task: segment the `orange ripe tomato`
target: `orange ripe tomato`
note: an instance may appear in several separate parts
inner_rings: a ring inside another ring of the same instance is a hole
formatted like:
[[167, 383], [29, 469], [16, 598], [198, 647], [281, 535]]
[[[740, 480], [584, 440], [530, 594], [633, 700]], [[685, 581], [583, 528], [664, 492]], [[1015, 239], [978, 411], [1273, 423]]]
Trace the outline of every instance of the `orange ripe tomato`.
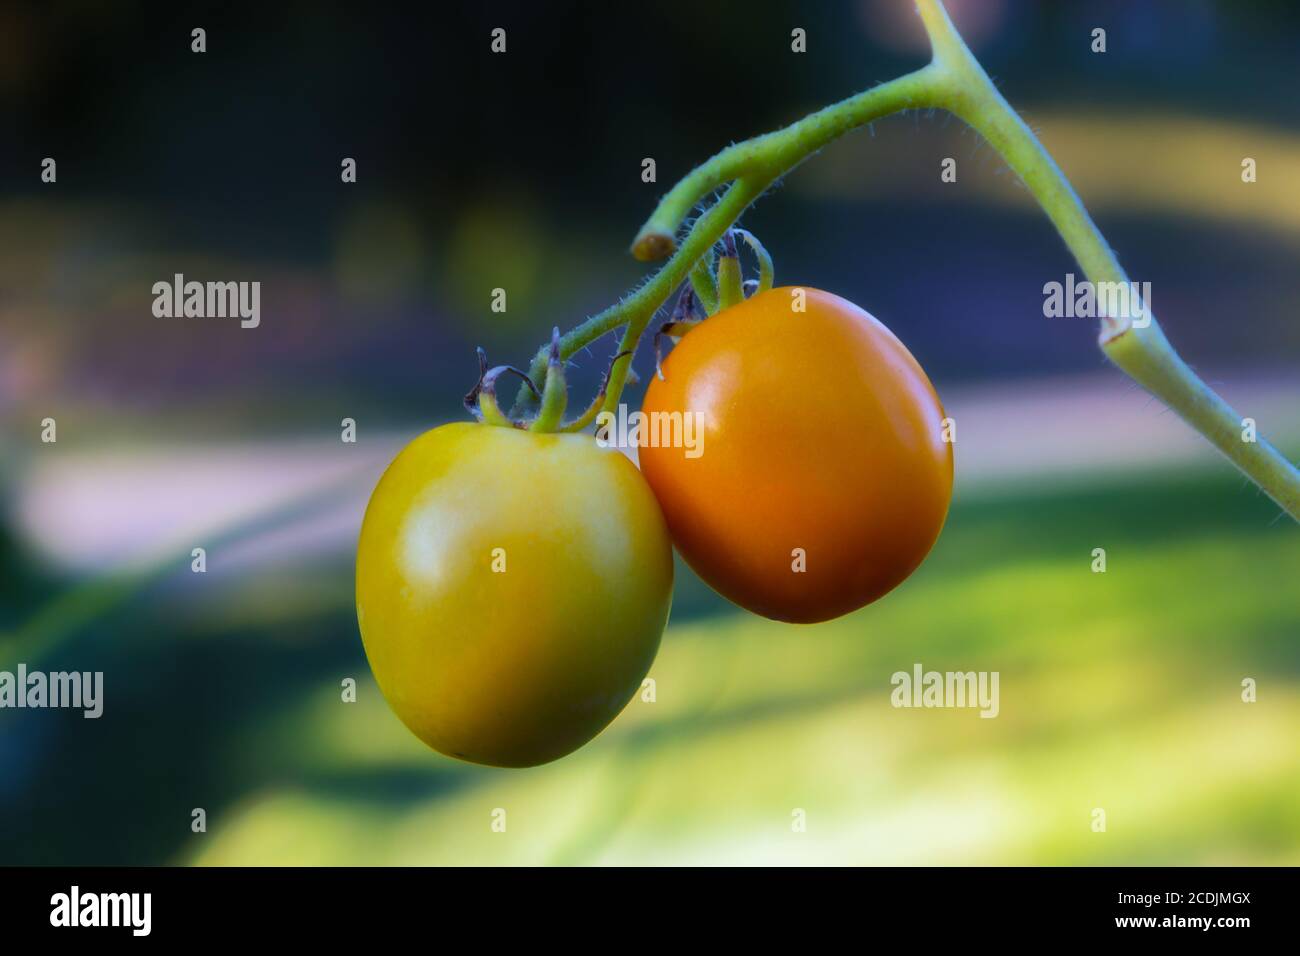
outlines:
[[[639, 465], [659, 500], [674, 542], [687, 563], [712, 587], [733, 602], [771, 619], [807, 623], [829, 620], [870, 603], [893, 589], [917, 568], [938, 538], [949, 506], [953, 473], [951, 442], [943, 439], [943, 408], [927, 376], [912, 355], [885, 326], [849, 301], [815, 289], [778, 288], [756, 295], [705, 320], [680, 339], [646, 392]], [[694, 414], [703, 440], [691, 451], [652, 443], [672, 431], [664, 414]]]

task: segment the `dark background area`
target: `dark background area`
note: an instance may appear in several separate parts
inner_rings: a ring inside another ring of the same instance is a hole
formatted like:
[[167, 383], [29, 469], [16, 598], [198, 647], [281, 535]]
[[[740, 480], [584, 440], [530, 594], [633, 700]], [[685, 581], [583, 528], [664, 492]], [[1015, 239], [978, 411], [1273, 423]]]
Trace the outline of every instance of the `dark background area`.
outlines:
[[[6, 7], [0, 90], [9, 149], [0, 160], [4, 195], [42, 201], [50, 214], [18, 242], [55, 244], [58, 257], [7, 281], [8, 294], [77, 310], [76, 339], [58, 348], [79, 390], [121, 401], [199, 400], [237, 380], [291, 402], [321, 382], [398, 419], [425, 396], [434, 416], [473, 382], [473, 344], [485, 343], [499, 360], [524, 361], [554, 323], [564, 328], [607, 305], [644, 274], [625, 247], [656, 199], [676, 178], [726, 144], [772, 128], [924, 62], [908, 3], [438, 4], [426, 8], [312, 4], [210, 6], [54, 4]], [[771, 244], [782, 279], [813, 282], [854, 298], [902, 329], [934, 370], [954, 380], [1099, 368], [1088, 323], [1015, 323], [1013, 316], [1039, 313], [1042, 283], [1073, 267], [1044, 217], [1028, 207], [992, 218], [960, 189], [894, 196], [890, 183], [914, 167], [936, 168], [951, 118], [890, 118], [878, 124], [872, 195], [860, 201], [761, 201], [746, 221]], [[1299, 9], [1289, 4], [1020, 2], [951, 5], [989, 72], [1030, 119], [1049, 91], [1052, 110], [1097, 110], [1118, 120], [1137, 111], [1180, 112], [1294, 128], [1300, 116], [1293, 90]], [[1297, 355], [1295, 323], [1272, 322], [1250, 339], [1214, 336], [1215, 312], [1289, 283], [1295, 242], [1241, 226], [1226, 237], [1188, 212], [1187, 221], [1113, 212], [1097, 216], [1135, 278], [1152, 280], [1160, 303], [1188, 272], [1213, 266], [1218, 280], [1191, 300], [1195, 313], [1178, 316], [1177, 344], [1230, 365]], [[191, 335], [150, 330], [149, 351], [121, 330], [138, 328], [145, 285], [122, 275], [144, 261], [165, 276], [201, 251], [247, 278], [263, 278], [264, 310], [277, 315], [254, 352], [235, 329], [218, 329], [197, 348]], [[1001, 177], [1002, 164], [966, 132], [957, 153], [964, 176]], [[488, 311], [490, 289], [502, 284], [511, 296], [507, 317]], [[59, 159], [57, 190], [38, 182], [40, 159]], [[69, 271], [103, 258], [114, 265], [70, 283]], [[359, 183], [339, 183], [341, 157], [358, 159]], [[508, 28], [508, 55], [489, 52], [492, 27]], [[789, 30], [808, 30], [809, 54], [790, 53]], [[1090, 29], [1108, 28], [1108, 53], [1090, 53]], [[190, 29], [207, 29], [208, 53], [190, 53]], [[660, 182], [642, 184], [640, 161], [656, 158]], [[1159, 162], [1135, 152], [1131, 164]], [[798, 176], [817, 177], [817, 160]]]

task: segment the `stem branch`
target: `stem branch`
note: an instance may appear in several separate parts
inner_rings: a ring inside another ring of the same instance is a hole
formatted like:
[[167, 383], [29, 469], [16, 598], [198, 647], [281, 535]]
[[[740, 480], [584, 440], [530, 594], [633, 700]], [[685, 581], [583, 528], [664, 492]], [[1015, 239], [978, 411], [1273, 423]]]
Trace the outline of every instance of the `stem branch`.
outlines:
[[[1129, 278], [1057, 164], [995, 86], [956, 31], [940, 0], [915, 0], [932, 45], [933, 59], [927, 66], [825, 108], [785, 128], [728, 147], [687, 175], [666, 194], [633, 240], [632, 254], [645, 262], [674, 253], [665, 266], [635, 293], [569, 332], [560, 342], [565, 357], [616, 327], [626, 326], [619, 351], [633, 350], [653, 315], [741, 214], [768, 186], [839, 136], [886, 115], [917, 107], [941, 107], [962, 119], [990, 143], [1030, 190], [1091, 282], [1129, 285]], [[1300, 521], [1300, 472], [1266, 440], [1244, 441], [1242, 417], [1200, 379], [1170, 345], [1146, 302], [1118, 316], [1104, 316], [1100, 340], [1102, 350], [1119, 368], [1167, 404], [1232, 461], [1290, 515]], [[682, 222], [709, 193], [729, 183], [726, 193], [695, 222], [679, 248], [675, 238]], [[603, 407], [616, 407], [628, 370], [623, 365], [608, 384]], [[545, 370], [546, 348], [535, 357], [530, 373], [538, 380]], [[527, 407], [531, 398], [522, 388], [515, 408]]]
[[[1057, 164], [1017, 113], [1009, 105], [961, 39], [939, 0], [917, 0], [917, 7], [932, 42], [936, 103], [966, 122], [990, 143], [1030, 190], [1093, 285], [1121, 283], [1132, 290], [1128, 276]], [[1127, 374], [1170, 407], [1217, 448], [1292, 517], [1300, 521], [1300, 471], [1265, 439], [1243, 440], [1243, 418], [1195, 374], [1171, 346], [1147, 303], [1122, 315], [1104, 318], [1099, 341], [1104, 354]]]
[[[672, 258], [637, 291], [561, 336], [560, 353], [565, 359], [613, 329], [627, 325], [618, 350], [634, 349], [649, 320], [744, 210], [776, 180], [831, 141], [874, 120], [909, 108], [931, 106], [935, 68], [932, 64], [827, 107], [783, 129], [728, 147], [690, 173], [663, 198], [633, 243], [633, 255], [646, 262], [673, 253]], [[710, 193], [729, 183], [722, 197], [703, 213], [678, 248], [675, 234], [692, 209]], [[606, 408], [616, 407], [626, 376], [626, 366], [617, 372], [606, 394]], [[534, 380], [540, 380], [545, 371], [549, 347], [542, 347], [535, 356], [528, 372]], [[521, 388], [511, 415], [518, 415], [533, 404], [533, 397]]]

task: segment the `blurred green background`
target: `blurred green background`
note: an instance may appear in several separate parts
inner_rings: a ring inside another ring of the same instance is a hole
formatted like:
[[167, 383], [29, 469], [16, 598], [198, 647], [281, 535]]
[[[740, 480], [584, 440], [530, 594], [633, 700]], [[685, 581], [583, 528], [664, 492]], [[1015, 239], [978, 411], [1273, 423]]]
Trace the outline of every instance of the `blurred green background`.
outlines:
[[[732, 609], [680, 566], [673, 616], [654, 670], [656, 701], [636, 700], [596, 742], [556, 764], [523, 772], [471, 767], [427, 751], [388, 711], [368, 674], [352, 608], [352, 548], [369, 487], [405, 440], [460, 413], [482, 343], [494, 361], [525, 362], [553, 324], [567, 327], [612, 301], [643, 275], [625, 247], [661, 192], [710, 153], [925, 61], [908, 2], [831, 4], [456, 5], [409, 13], [304, 3], [193, 14], [138, 5], [9, 5], [0, 14], [0, 103], [13, 147], [0, 156], [0, 666], [104, 671], [105, 713], [0, 710], [0, 863], [509, 863], [1300, 864], [1300, 538], [1294, 525], [1171, 414], [1102, 362], [1092, 321], [1042, 318], [1042, 285], [1078, 270], [1024, 190], [972, 133], [944, 115], [893, 117], [828, 148], [745, 217], [776, 257], [778, 280], [824, 287], [857, 301], [892, 328], [926, 367], [958, 427], [956, 496], [946, 529], [928, 562], [896, 592], [856, 614], [815, 628], [773, 624]], [[1060, 162], [1187, 360], [1294, 458], [1300, 456], [1300, 101], [1295, 100], [1300, 11], [1287, 4], [991, 2], [949, 4], [975, 51]], [[173, 275], [262, 282], [262, 324], [153, 318], [151, 285]], [[891, 674], [924, 668], [1001, 673], [1001, 715], [890, 707]], [[605, 341], [575, 359], [574, 394], [588, 395], [614, 348]], [[208, 548], [208, 574], [189, 574], [191, 547]], [[494, 26], [508, 29], [507, 56], [487, 52]], [[208, 54], [188, 52], [192, 27], [208, 29]], [[358, 159], [358, 183], [339, 183], [341, 157]], [[958, 183], [939, 183], [940, 159], [958, 159]], [[42, 157], [58, 159], [58, 183], [39, 182]], [[344, 416], [358, 421], [357, 445], [338, 441]], [[808, 53], [789, 52], [794, 26], [808, 30]], [[509, 290], [508, 313], [488, 310], [496, 286]], [[1258, 160], [1259, 182], [1240, 182], [1244, 156]], [[58, 420], [58, 443], [40, 443], [44, 417]], [[659, 183], [640, 182], [645, 156], [657, 159]], [[1108, 29], [1107, 53], [1089, 52], [1096, 26]], [[1258, 702], [1241, 701], [1242, 679], [1258, 681]], [[358, 702], [341, 701], [343, 679], [357, 679]], [[207, 811], [207, 833], [190, 831], [195, 807]], [[1107, 573], [1091, 572], [1096, 547], [1107, 549]]]

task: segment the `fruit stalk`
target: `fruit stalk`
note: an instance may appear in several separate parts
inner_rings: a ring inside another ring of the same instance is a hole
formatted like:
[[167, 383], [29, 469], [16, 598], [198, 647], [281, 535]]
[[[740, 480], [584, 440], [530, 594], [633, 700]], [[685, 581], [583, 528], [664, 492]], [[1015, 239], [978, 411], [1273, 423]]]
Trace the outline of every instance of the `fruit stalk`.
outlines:
[[[917, 0], [917, 7], [931, 40], [936, 70], [930, 75], [935, 104], [959, 117], [990, 143], [1030, 190], [1091, 282], [1130, 284], [1128, 276], [1056, 162], [997, 89], [961, 39], [939, 0]], [[1243, 440], [1243, 417], [1197, 376], [1171, 345], [1146, 302], [1138, 324], [1135, 313], [1104, 319], [1098, 340], [1102, 351], [1114, 364], [1176, 412], [1296, 520], [1300, 520], [1300, 471], [1266, 439]]]
[[[940, 108], [958, 116], [988, 141], [1032, 193], [1091, 282], [1129, 283], [1128, 277], [1058, 165], [1001, 94], [959, 36], [940, 0], [915, 0], [932, 46], [932, 60], [927, 66], [825, 108], [785, 128], [728, 147], [684, 177], [665, 195], [635, 238], [631, 251], [642, 262], [673, 256], [644, 286], [561, 337], [561, 355], [567, 357], [613, 329], [625, 327], [618, 351], [634, 350], [654, 314], [689, 275], [706, 307], [714, 292], [700, 263], [745, 210], [769, 186], [833, 140], [876, 119], [911, 108]], [[1266, 439], [1243, 440], [1243, 419], [1181, 359], [1144, 303], [1144, 325], [1135, 324], [1132, 315], [1104, 318], [1099, 342], [1104, 354], [1119, 368], [1178, 413], [1291, 516], [1300, 521], [1300, 471]], [[694, 224], [679, 247], [675, 238], [682, 222], [706, 196], [725, 185], [726, 191]], [[616, 407], [626, 378], [626, 362], [606, 385], [604, 408]], [[539, 380], [546, 370], [548, 349], [543, 347], [534, 359], [529, 374]], [[532, 396], [522, 387], [514, 405], [516, 415], [533, 404]]]
[[[567, 358], [608, 332], [626, 326], [618, 351], [634, 349], [653, 316], [744, 211], [778, 178], [837, 137], [876, 119], [916, 106], [924, 106], [930, 66], [878, 86], [811, 115], [782, 130], [728, 147], [692, 172], [664, 197], [633, 243], [633, 255], [645, 262], [673, 255], [643, 286], [560, 337], [561, 357]], [[696, 221], [679, 247], [675, 237], [681, 223], [701, 199], [726, 184], [723, 196], [707, 208]], [[616, 407], [626, 377], [626, 365], [617, 371], [606, 394], [606, 408]], [[535, 356], [528, 372], [534, 380], [542, 379], [550, 348], [545, 345]], [[521, 387], [512, 415], [521, 414], [535, 400]]]

